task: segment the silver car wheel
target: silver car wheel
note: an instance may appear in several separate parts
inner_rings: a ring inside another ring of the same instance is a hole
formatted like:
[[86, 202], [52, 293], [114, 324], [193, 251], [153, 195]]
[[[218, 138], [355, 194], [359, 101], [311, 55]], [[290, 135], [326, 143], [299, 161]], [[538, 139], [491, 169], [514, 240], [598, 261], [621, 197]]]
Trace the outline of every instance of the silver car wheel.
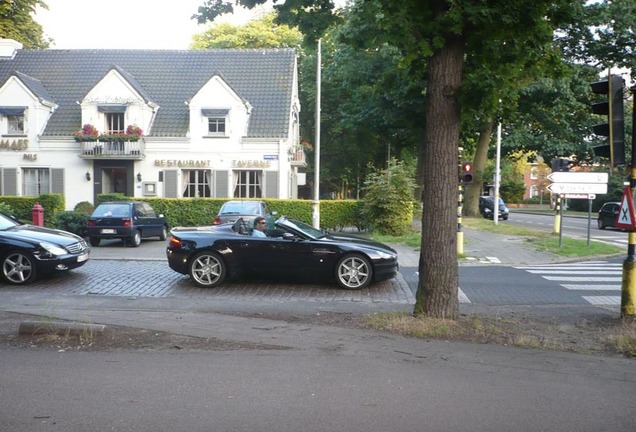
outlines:
[[211, 288], [219, 285], [224, 281], [226, 274], [226, 268], [222, 259], [217, 255], [211, 252], [202, 252], [193, 257], [190, 266], [189, 273], [197, 286]]
[[36, 270], [34, 260], [30, 255], [24, 253], [16, 252], [8, 255], [2, 260], [2, 276], [4, 280], [11, 284], [18, 285], [26, 284], [36, 278]]
[[134, 235], [130, 238], [129, 243], [132, 247], [139, 247], [141, 243], [141, 234], [139, 230], [137, 230], [132, 234]]
[[347, 255], [340, 260], [337, 265], [337, 282], [342, 288], [349, 289], [361, 289], [366, 287], [371, 283], [373, 272], [370, 262], [364, 257], [357, 255]]

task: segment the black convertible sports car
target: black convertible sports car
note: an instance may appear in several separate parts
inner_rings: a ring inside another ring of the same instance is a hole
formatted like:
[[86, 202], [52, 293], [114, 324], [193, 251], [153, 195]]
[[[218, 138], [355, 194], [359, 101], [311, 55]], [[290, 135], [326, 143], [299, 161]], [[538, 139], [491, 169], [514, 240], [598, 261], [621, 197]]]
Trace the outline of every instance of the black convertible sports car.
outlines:
[[398, 269], [397, 253], [392, 248], [374, 241], [325, 233], [299, 221], [281, 217], [275, 223], [276, 229], [268, 230], [266, 238], [252, 237], [249, 226], [240, 219], [233, 224], [226, 224], [209, 227], [182, 227], [173, 229], [167, 252], [169, 266], [177, 272], [190, 275], [195, 284], [202, 287], [214, 287], [220, 285], [226, 278], [246, 273], [262, 276], [309, 277], [313, 279], [334, 280], [344, 289], [360, 289], [368, 287], [370, 283], [394, 277]]
[[10, 284], [21, 285], [31, 282], [39, 275], [59, 271], [69, 270], [83, 265], [88, 261], [90, 248], [82, 238], [69, 232], [25, 224], [0, 212], [0, 279]]

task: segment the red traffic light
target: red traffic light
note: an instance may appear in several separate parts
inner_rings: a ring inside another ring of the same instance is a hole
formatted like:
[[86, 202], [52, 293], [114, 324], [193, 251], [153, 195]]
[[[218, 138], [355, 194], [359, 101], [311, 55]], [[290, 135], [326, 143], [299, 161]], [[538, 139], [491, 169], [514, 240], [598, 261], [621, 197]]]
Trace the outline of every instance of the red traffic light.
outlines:
[[462, 162], [462, 171], [460, 179], [461, 179], [461, 183], [466, 184], [472, 183], [473, 181], [473, 166], [472, 162]]

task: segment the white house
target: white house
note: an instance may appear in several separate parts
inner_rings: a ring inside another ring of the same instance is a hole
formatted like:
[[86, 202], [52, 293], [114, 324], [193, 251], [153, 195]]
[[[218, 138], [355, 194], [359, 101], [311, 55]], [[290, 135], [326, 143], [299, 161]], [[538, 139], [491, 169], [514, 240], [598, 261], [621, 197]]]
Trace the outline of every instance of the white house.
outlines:
[[[0, 195], [35, 196], [44, 193], [63, 193], [69, 210], [82, 201], [94, 202], [98, 193], [120, 192], [136, 197], [297, 198], [299, 168], [305, 167], [305, 155], [299, 141], [299, 103], [296, 53], [291, 49], [238, 50], [25, 50], [15, 41], [0, 38]], [[92, 136], [78, 133], [85, 125], [97, 131]]]

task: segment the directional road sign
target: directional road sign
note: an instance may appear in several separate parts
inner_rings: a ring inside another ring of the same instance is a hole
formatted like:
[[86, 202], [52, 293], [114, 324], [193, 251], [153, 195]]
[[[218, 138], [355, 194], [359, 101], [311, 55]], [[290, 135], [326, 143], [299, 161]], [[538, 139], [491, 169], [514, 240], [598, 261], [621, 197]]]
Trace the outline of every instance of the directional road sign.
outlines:
[[547, 179], [555, 183], [608, 183], [608, 173], [586, 172], [553, 172], [547, 176]]
[[561, 194], [607, 194], [607, 183], [551, 183], [547, 188], [554, 193]]

